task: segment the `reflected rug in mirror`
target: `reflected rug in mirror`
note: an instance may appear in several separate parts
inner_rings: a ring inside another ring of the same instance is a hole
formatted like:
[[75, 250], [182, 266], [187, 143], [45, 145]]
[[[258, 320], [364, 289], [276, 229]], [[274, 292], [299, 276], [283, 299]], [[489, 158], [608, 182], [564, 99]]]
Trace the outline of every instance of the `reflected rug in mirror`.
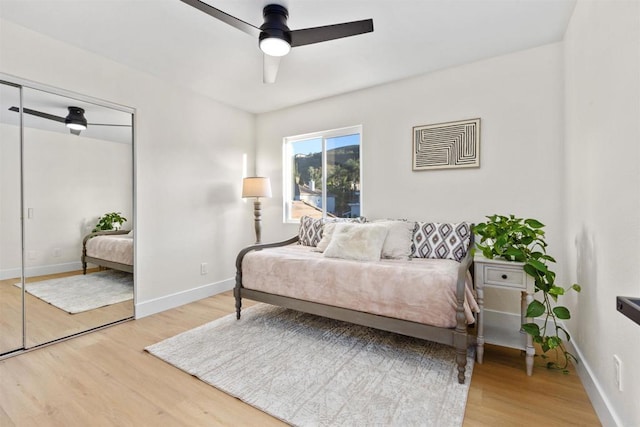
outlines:
[[[29, 283], [26, 284], [26, 292], [50, 304], [71, 314], [75, 314], [118, 303], [133, 299], [133, 274], [115, 270], [107, 270], [83, 275], [77, 275]], [[16, 286], [20, 286], [19, 282]]]
[[458, 384], [454, 349], [448, 346], [263, 304], [243, 309], [241, 321], [235, 320], [235, 314], [229, 315], [147, 347], [148, 352], [211, 385], [289, 424], [303, 426], [460, 426], [463, 420], [473, 365], [473, 350], [468, 353], [465, 384]]

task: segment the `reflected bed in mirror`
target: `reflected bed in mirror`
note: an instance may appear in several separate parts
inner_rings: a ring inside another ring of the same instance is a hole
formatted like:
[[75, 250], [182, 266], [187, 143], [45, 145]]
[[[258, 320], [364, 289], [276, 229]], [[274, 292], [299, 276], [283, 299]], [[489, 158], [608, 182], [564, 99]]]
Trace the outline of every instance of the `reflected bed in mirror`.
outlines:
[[133, 231], [123, 230], [114, 230], [112, 231], [96, 231], [84, 237], [83, 241], [82, 260], [83, 272], [86, 273], [88, 263], [92, 263], [102, 267], [106, 267], [126, 272], [133, 273]]

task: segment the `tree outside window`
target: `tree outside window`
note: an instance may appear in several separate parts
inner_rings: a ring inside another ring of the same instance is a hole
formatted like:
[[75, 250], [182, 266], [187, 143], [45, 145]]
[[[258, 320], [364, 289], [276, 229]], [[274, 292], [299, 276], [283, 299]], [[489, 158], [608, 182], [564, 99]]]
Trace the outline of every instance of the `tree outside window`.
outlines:
[[298, 222], [301, 216], [322, 217], [337, 217], [344, 218], [361, 216], [361, 176], [360, 172], [361, 126], [347, 128], [294, 137], [285, 138], [284, 148], [285, 152], [285, 221]]

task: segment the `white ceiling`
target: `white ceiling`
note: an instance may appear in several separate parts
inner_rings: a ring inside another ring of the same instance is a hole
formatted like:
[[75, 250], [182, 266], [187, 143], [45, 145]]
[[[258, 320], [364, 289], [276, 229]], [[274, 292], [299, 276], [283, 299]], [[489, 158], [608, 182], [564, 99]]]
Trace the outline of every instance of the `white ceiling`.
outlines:
[[256, 39], [177, 0], [0, 0], [0, 17], [36, 31], [186, 87], [229, 105], [254, 113], [266, 112], [474, 61], [562, 40], [576, 0], [234, 0], [205, 0], [209, 4], [256, 26], [262, 24], [262, 8], [269, 3], [282, 4], [289, 9], [289, 26], [291, 30], [370, 18], [374, 20], [374, 33], [296, 48], [281, 61], [277, 82], [271, 85], [262, 84], [262, 56]]

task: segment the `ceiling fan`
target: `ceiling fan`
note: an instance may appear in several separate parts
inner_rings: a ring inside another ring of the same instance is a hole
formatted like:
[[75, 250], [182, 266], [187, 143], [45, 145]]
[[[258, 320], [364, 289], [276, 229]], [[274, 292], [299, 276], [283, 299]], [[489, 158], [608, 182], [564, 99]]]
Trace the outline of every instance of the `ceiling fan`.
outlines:
[[[58, 116], [43, 112], [27, 108], [22, 109], [24, 113], [46, 119], [66, 124], [64, 125], [69, 128], [71, 133], [79, 136], [81, 131], [87, 129], [88, 126], [104, 126], [127, 127], [131, 127], [131, 125], [95, 123], [88, 123], [84, 115], [85, 110], [83, 108], [72, 106], [67, 107], [69, 114], [65, 117]], [[13, 106], [8, 109], [14, 112], [18, 112], [20, 111], [19, 107]]]
[[294, 30], [290, 30], [287, 25], [288, 11], [284, 6], [273, 4], [266, 5], [263, 10], [264, 23], [258, 28], [207, 4], [199, 0], [180, 0], [183, 2], [250, 35], [258, 38], [260, 48], [263, 52], [263, 83], [275, 83], [281, 57], [289, 53], [291, 48], [353, 36], [373, 31], [373, 20], [369, 19], [331, 25]]

